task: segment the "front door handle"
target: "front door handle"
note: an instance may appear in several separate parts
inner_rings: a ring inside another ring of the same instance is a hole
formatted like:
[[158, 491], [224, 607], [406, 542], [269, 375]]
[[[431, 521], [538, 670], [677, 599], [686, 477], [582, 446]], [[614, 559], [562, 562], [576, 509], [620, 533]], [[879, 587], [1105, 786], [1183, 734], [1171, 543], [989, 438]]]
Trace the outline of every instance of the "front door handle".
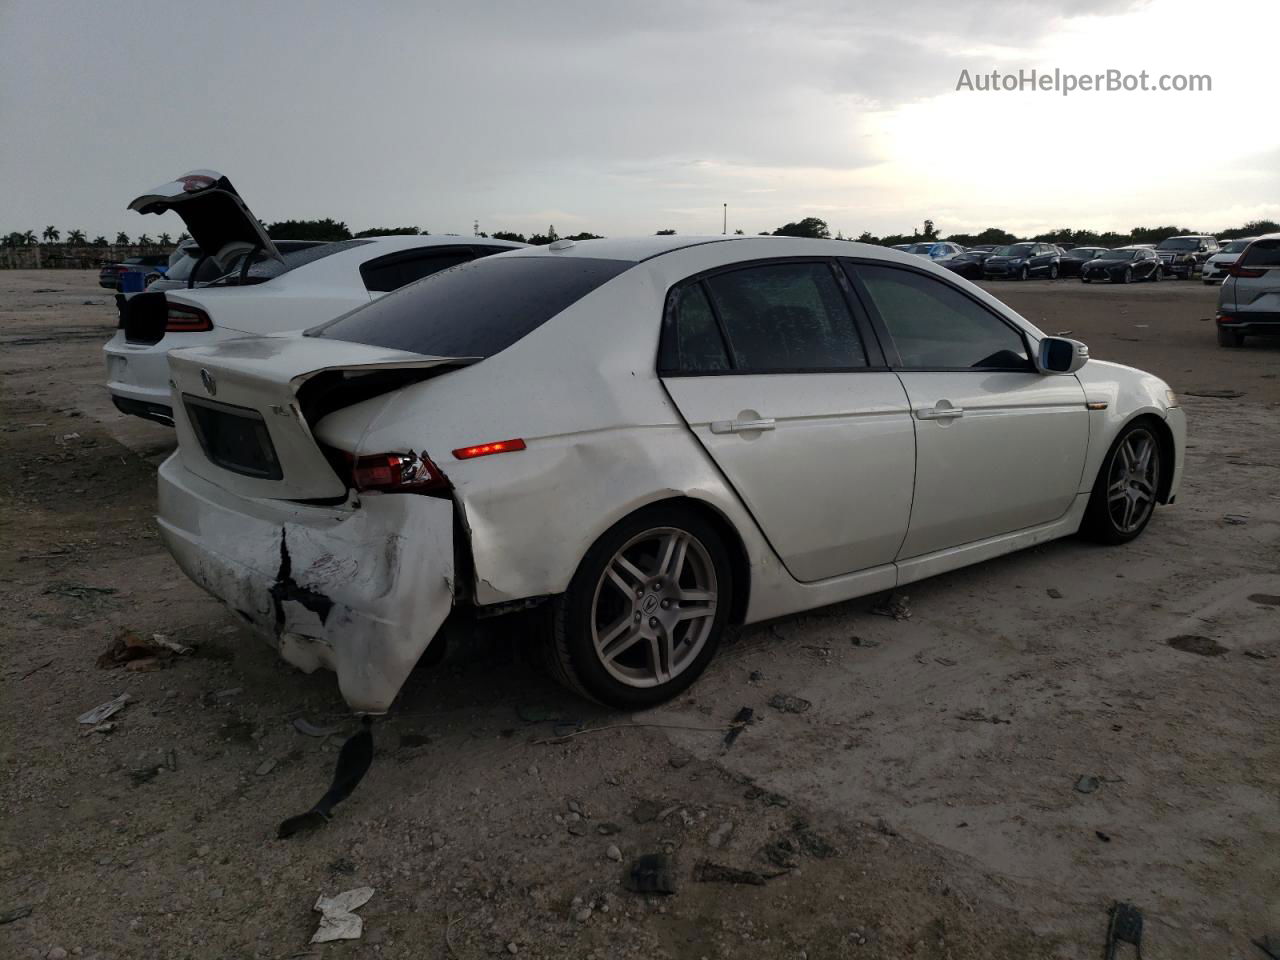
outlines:
[[776, 426], [775, 418], [759, 418], [755, 419], [746, 419], [727, 421], [712, 421], [709, 428], [713, 434], [724, 434], [774, 430]]
[[959, 418], [964, 415], [963, 407], [945, 406], [937, 406], [930, 408], [917, 408], [914, 413], [919, 420], [947, 420]]

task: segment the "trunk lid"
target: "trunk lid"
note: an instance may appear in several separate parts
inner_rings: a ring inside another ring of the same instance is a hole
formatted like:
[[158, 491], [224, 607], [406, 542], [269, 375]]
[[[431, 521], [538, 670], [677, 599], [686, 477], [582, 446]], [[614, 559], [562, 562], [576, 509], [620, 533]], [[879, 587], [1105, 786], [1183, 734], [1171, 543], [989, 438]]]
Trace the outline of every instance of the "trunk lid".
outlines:
[[177, 179], [159, 186], [133, 200], [127, 208], [145, 214], [160, 214], [171, 210], [181, 217], [196, 246], [226, 270], [238, 255], [260, 249], [266, 256], [281, 260], [280, 253], [257, 218], [253, 215], [228, 179], [216, 171], [200, 169], [188, 172]]
[[[190, 471], [237, 495], [254, 498], [296, 500], [329, 500], [345, 497], [348, 487], [312, 434], [311, 424], [330, 411], [431, 376], [431, 372], [471, 362], [471, 358], [442, 358], [336, 340], [293, 335], [230, 340], [214, 345], [181, 349], [169, 353], [173, 409], [182, 460]], [[321, 389], [303, 391], [309, 384]]]

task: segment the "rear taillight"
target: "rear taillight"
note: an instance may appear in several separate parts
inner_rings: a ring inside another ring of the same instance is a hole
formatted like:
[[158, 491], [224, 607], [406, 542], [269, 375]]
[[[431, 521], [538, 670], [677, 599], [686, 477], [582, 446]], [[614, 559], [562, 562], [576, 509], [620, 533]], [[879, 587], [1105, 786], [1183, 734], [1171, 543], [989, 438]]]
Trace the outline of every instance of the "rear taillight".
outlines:
[[1228, 314], [1220, 314], [1216, 316], [1215, 320], [1217, 324], [1232, 324], [1238, 322], [1238, 318]]
[[1253, 269], [1242, 267], [1238, 264], [1232, 264], [1227, 271], [1231, 276], [1239, 278], [1260, 278], [1267, 272], [1263, 269]]
[[363, 455], [352, 459], [351, 472], [351, 483], [355, 489], [362, 492], [375, 491], [390, 493], [429, 493], [447, 490], [449, 485], [447, 479], [426, 455], [407, 454], [387, 454]]
[[198, 308], [172, 303], [168, 303], [165, 332], [199, 332], [213, 330], [213, 325], [208, 314]]

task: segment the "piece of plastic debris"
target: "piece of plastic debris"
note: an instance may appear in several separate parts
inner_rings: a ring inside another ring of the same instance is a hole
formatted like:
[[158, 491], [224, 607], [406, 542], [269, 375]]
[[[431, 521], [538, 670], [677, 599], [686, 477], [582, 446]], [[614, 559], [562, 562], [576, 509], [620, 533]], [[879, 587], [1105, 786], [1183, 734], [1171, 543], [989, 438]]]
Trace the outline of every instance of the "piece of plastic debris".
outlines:
[[131, 694], [123, 693], [118, 696], [80, 715], [77, 719], [80, 724], [96, 726], [124, 708], [132, 699]]
[[733, 744], [746, 726], [754, 722], [754, 709], [744, 706], [737, 713], [731, 722], [732, 726], [723, 739], [723, 748], [726, 752]]
[[329, 822], [333, 807], [347, 798], [368, 772], [373, 758], [373, 742], [369, 718], [365, 717], [363, 728], [344, 743], [339, 753], [332, 783], [322, 798], [306, 813], [289, 818], [278, 826], [278, 838], [283, 839], [301, 832], [314, 830]]
[[1248, 521], [1248, 517], [1244, 515], [1234, 514], [1228, 514], [1223, 516], [1223, 521], [1232, 525], [1245, 525]]
[[322, 738], [339, 733], [342, 727], [336, 725], [327, 727], [323, 727], [313, 724], [302, 718], [296, 718], [293, 722], [293, 726], [298, 732], [311, 737]]
[[171, 640], [164, 634], [156, 633], [147, 639], [131, 630], [121, 629], [106, 649], [97, 659], [97, 667], [105, 669], [123, 666], [131, 670], [148, 669], [179, 656], [190, 654], [193, 648]]
[[675, 888], [671, 858], [665, 853], [644, 854], [633, 860], [625, 878], [625, 886], [634, 892], [641, 893], [674, 894]]
[[1095, 830], [1095, 836], [1101, 841], [1107, 843], [1111, 842], [1111, 837], [1104, 832], [1099, 830]]
[[1142, 956], [1141, 945], [1143, 922], [1143, 915], [1139, 909], [1128, 903], [1115, 902], [1111, 908], [1104, 956], [1106, 960], [1114, 960], [1117, 954], [1117, 945], [1122, 942], [1134, 945], [1138, 958]]
[[271, 772], [276, 766], [276, 760], [272, 758], [265, 760], [256, 768], [255, 773], [258, 776], [265, 776]]
[[339, 893], [333, 897], [320, 896], [312, 909], [321, 913], [321, 919], [317, 930], [311, 939], [310, 943], [322, 943], [340, 940], [358, 939], [362, 935], [363, 919], [354, 912], [368, 902], [375, 892], [373, 887], [359, 887]]
[[871, 608], [870, 612], [875, 615], [891, 617], [896, 621], [902, 621], [909, 620], [912, 615], [909, 605], [909, 597], [904, 594], [895, 593], [890, 594]]
[[786, 694], [778, 693], [769, 699], [769, 706], [779, 711], [797, 714], [807, 712], [812, 706], [811, 702], [802, 698]]
[[1074, 788], [1077, 792], [1088, 794], [1094, 792], [1099, 788], [1101, 781], [1096, 776], [1081, 775], [1075, 783]]
[[1046, 592], [1049, 597], [1053, 599], [1063, 599], [1063, 594], [1056, 588], [1048, 588]]
[[24, 904], [0, 912], [0, 925], [11, 923], [30, 915], [33, 910], [33, 906]]

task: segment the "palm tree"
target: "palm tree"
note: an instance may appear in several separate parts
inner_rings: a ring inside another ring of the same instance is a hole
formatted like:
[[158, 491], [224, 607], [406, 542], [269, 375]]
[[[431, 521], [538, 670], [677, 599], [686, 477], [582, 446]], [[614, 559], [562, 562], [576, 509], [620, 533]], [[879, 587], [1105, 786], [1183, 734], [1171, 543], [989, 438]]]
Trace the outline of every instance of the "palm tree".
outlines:
[[179, 235], [177, 242], [180, 244], [191, 239], [190, 234], [184, 232]]
[[153, 243], [152, 239], [144, 233], [137, 238], [137, 244], [144, 249]]
[[121, 231], [116, 234], [115, 245], [126, 246], [130, 245], [130, 238], [125, 232]]
[[104, 235], [100, 235], [95, 237], [92, 243], [94, 246], [103, 247], [110, 245], [107, 239]]
[[167, 247], [172, 244], [171, 236], [167, 233], [161, 233], [158, 241], [160, 246]]
[[24, 245], [31, 246], [37, 244], [37, 237], [34, 231], [28, 230], [21, 233], [21, 241]]
[[68, 232], [66, 242], [68, 246], [83, 245], [86, 241], [86, 237], [84, 231], [79, 229], [73, 229]]
[[60, 231], [54, 226], [50, 225], [45, 228], [42, 235], [45, 242], [48, 243], [56, 243], [60, 237]]

